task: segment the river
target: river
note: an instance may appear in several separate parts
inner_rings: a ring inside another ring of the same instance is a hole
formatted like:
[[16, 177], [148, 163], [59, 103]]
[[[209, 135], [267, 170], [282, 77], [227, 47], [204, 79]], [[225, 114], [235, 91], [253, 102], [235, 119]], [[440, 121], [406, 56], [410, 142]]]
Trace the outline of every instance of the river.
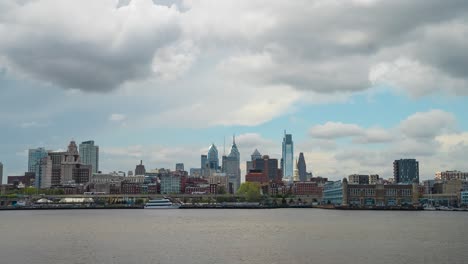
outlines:
[[362, 264], [379, 263], [468, 263], [468, 212], [386, 211], [352, 211], [305, 209], [230, 210], [189, 209], [185, 210], [56, 210], [34, 211], [0, 211], [0, 263], [10, 264], [21, 263], [39, 264], [52, 263], [73, 263], [77, 264], [112, 263], [126, 264], [135, 263], [257, 263], [358, 263]]

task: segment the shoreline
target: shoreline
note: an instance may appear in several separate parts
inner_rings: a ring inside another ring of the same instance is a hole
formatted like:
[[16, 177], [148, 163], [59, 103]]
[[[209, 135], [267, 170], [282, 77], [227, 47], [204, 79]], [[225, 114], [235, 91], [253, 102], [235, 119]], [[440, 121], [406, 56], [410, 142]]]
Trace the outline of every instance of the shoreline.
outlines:
[[[421, 208], [400, 208], [396, 207], [384, 208], [363, 208], [341, 207], [334, 207], [300, 206], [290, 206], [286, 207], [278, 206], [195, 206], [191, 205], [189, 206], [182, 206], [177, 209], [181, 209], [188, 210], [192, 209], [196, 210], [201, 209], [228, 209], [226, 210], [234, 209], [244, 209], [253, 210], [258, 209], [262, 210], [269, 209], [313, 209], [336, 210], [359, 211], [425, 211], [464, 212], [468, 212], [468, 209], [444, 210], [424, 210]], [[40, 210], [98, 210], [100, 209], [105, 210], [128, 209], [144, 209], [144, 206], [98, 206], [100, 207], [92, 206], [49, 206], [47, 207], [44, 206], [40, 207], [0, 207], [0, 211], [17, 211]]]

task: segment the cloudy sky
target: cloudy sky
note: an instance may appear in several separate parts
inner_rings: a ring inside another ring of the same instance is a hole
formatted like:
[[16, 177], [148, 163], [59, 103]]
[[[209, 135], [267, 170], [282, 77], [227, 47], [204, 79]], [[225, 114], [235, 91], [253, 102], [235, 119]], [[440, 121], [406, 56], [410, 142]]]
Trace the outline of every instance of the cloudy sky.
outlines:
[[0, 160], [4, 165], [4, 175], [22, 174], [27, 168], [27, 148], [43, 147], [53, 150], [64, 149], [72, 138], [78, 142], [94, 139], [101, 149], [101, 171], [132, 170], [141, 158], [147, 168], [174, 168], [176, 162], [184, 162], [187, 168], [199, 166], [199, 157], [213, 141], [222, 154], [224, 136], [228, 150], [232, 134], [236, 134], [243, 162], [257, 147], [262, 154], [280, 158], [282, 137], [284, 129], [293, 134], [296, 156], [303, 151], [309, 168], [314, 174], [336, 179], [354, 173], [377, 173], [385, 177], [392, 177], [392, 160], [402, 158], [419, 159], [421, 179], [433, 178], [435, 171], [457, 169], [467, 171], [468, 135], [468, 2], [461, 0], [396, 0], [392, 1], [366, 0], [192, 0], [75, 1], [61, 0], [0, 0]]

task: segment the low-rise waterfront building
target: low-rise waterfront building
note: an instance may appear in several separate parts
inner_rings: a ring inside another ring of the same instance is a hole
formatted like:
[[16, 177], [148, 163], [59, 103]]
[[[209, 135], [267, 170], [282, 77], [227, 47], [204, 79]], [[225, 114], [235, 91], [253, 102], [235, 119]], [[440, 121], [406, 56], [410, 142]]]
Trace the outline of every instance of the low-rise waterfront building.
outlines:
[[462, 206], [466, 206], [464, 207], [468, 206], [468, 190], [466, 191], [464, 191], [460, 192], [460, 205]]
[[417, 184], [353, 184], [345, 186], [343, 191], [347, 193], [346, 198], [343, 203], [352, 206], [399, 206], [412, 205], [417, 203], [419, 194], [417, 187]]
[[185, 177], [183, 176], [171, 174], [164, 174], [159, 177], [160, 179], [160, 188], [161, 194], [177, 194], [182, 193], [184, 185], [185, 185], [184, 180]]
[[463, 172], [455, 170], [452, 171], [438, 172], [435, 174], [435, 179], [438, 180], [448, 181], [451, 180], [468, 180], [468, 172]]
[[323, 203], [328, 204], [338, 205], [342, 205], [343, 201], [343, 183], [340, 181], [331, 181], [326, 183], [325, 183], [323, 187], [322, 200]]
[[35, 174], [34, 172], [25, 172], [25, 174], [20, 176], [8, 176], [7, 181], [7, 183], [16, 186], [22, 184], [26, 187], [34, 186]]

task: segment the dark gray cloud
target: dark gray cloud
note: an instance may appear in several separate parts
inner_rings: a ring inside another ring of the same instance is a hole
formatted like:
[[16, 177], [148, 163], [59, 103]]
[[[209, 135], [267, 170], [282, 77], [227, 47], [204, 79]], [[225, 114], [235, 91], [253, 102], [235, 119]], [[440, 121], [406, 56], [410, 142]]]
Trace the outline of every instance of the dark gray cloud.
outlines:
[[114, 89], [126, 81], [144, 79], [152, 74], [153, 56], [157, 50], [173, 43], [179, 39], [181, 31], [178, 21], [178, 10], [139, 1], [118, 8], [105, 1], [95, 5], [95, 9], [86, 8], [86, 4], [65, 17], [62, 13], [70, 10], [66, 3], [55, 5], [54, 1], [34, 1], [22, 5], [10, 6], [9, 10], [0, 10], [4, 17], [0, 22], [0, 34], [5, 41], [0, 44], [0, 52], [3, 56], [8, 69], [64, 88], [73, 88], [85, 91], [108, 91]]
[[[0, 62], [13, 71], [66, 88], [76, 88], [86, 91], [109, 91], [128, 81], [143, 80], [150, 77], [173, 76], [180, 77], [197, 57], [217, 54], [205, 71], [212, 71], [221, 65], [226, 74], [226, 82], [243, 82], [250, 86], [284, 85], [303, 91], [312, 91], [325, 94], [366, 90], [374, 84], [387, 84], [396, 86], [414, 96], [420, 96], [439, 91], [451, 94], [468, 94], [467, 83], [468, 56], [464, 50], [468, 43], [467, 36], [468, 2], [459, 0], [445, 1], [432, 0], [358, 1], [312, 1], [308, 0], [288, 1], [223, 1], [201, 0], [197, 1], [165, 0], [84, 2], [70, 10], [70, 1], [37, 0], [0, 4], [0, 36], [8, 41], [0, 44]], [[373, 80], [368, 77], [378, 64], [390, 65], [399, 58], [412, 62], [403, 70], [411, 73], [411, 80], [391, 73], [392, 67]], [[433, 76], [430, 83], [422, 81], [427, 73]], [[189, 49], [180, 49], [182, 43], [190, 43]], [[156, 54], [165, 56], [162, 63]], [[267, 59], [257, 65], [259, 58]], [[185, 64], [179, 66], [181, 59]]]

